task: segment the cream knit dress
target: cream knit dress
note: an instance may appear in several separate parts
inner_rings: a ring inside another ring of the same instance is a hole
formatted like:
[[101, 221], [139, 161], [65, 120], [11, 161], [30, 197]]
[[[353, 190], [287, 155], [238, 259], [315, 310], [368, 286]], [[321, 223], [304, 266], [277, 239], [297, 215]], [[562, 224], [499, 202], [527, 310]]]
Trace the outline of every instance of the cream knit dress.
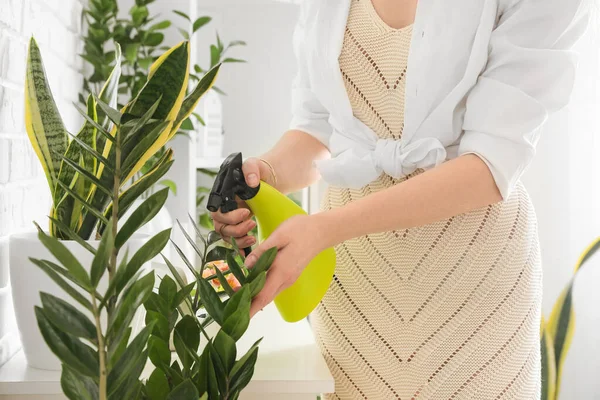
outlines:
[[[541, 309], [542, 277], [535, 214], [526, 192], [520, 183], [510, 197], [504, 202], [426, 226], [358, 237], [338, 245], [336, 274], [327, 294], [310, 318], [317, 342], [335, 379], [336, 394], [325, 395], [325, 399], [411, 400], [418, 399], [517, 399], [522, 400], [539, 399], [541, 378], [539, 334]], [[377, 14], [370, 0], [353, 0], [339, 63], [355, 116], [367, 125], [382, 138], [400, 138], [403, 130], [404, 96], [407, 63], [412, 27], [394, 29], [385, 24]], [[338, 207], [401, 182], [383, 174], [377, 180], [358, 190], [330, 186], [321, 205], [324, 210]], [[361, 221], [347, 221], [355, 225]]]

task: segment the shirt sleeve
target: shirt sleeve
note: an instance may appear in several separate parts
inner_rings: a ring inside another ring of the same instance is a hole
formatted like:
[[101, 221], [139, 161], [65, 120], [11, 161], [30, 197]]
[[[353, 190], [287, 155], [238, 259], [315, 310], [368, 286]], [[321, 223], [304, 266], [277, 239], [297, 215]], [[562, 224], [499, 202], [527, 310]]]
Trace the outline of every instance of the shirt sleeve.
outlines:
[[585, 0], [513, 0], [501, 14], [490, 40], [488, 62], [477, 82], [467, 97], [463, 131], [458, 150], [459, 154], [476, 154], [487, 164], [504, 199], [508, 197], [525, 169], [533, 158], [540, 131], [549, 114], [563, 108], [568, 102], [573, 88], [577, 59], [571, 48], [585, 31], [589, 21], [589, 7]]
[[317, 98], [311, 87], [308, 69], [306, 42], [306, 32], [308, 16], [308, 1], [303, 1], [300, 10], [300, 15], [294, 31], [293, 40], [293, 46], [297, 64], [297, 72], [292, 84], [291, 100], [292, 108], [292, 120], [288, 129], [295, 130], [299, 130], [307, 133], [319, 140], [326, 146], [329, 147], [329, 138], [332, 133], [332, 128], [328, 121], [329, 117], [329, 113]]

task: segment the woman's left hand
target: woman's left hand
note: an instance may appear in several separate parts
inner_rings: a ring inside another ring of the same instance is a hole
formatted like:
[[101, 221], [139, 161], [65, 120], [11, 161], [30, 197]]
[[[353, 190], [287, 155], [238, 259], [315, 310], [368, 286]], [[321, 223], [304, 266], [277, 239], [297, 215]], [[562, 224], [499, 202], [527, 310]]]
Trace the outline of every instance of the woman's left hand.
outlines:
[[262, 243], [247, 257], [245, 263], [248, 268], [252, 268], [260, 256], [267, 250], [274, 247], [278, 247], [278, 252], [274, 261], [267, 273], [265, 286], [253, 300], [250, 312], [251, 318], [267, 305], [282, 291], [294, 283], [311, 260], [324, 249], [325, 240], [323, 231], [314, 215], [298, 215], [287, 220], [283, 223]]

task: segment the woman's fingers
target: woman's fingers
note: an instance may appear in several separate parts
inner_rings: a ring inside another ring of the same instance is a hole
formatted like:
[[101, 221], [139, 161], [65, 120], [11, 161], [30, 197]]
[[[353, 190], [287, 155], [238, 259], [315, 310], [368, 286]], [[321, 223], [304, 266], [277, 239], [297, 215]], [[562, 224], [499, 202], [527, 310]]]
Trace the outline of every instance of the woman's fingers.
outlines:
[[224, 225], [220, 224], [219, 225], [215, 224], [215, 230], [223, 236], [231, 237], [236, 238], [242, 238], [246, 236], [256, 225], [256, 224], [253, 220], [249, 219], [235, 225], [225, 224]]
[[236, 243], [239, 249], [240, 248], [241, 249], [253, 246], [256, 242], [256, 238], [253, 236], [247, 235], [241, 238], [235, 238]]
[[236, 225], [244, 221], [249, 219], [251, 215], [251, 211], [246, 208], [240, 208], [223, 214], [220, 210], [216, 212], [211, 213], [212, 220], [216, 223], [231, 225]]
[[255, 158], [251, 158], [246, 160], [242, 166], [243, 171], [246, 183], [251, 187], [256, 187], [259, 183], [261, 178], [259, 165], [260, 161]]

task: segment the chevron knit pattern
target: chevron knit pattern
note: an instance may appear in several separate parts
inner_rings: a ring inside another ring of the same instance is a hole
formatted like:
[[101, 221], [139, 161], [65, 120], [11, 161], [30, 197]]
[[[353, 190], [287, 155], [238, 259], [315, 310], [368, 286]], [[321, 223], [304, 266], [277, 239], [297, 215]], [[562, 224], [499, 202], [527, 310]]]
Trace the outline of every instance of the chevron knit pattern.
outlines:
[[[473, 399], [478, 400], [511, 399], [534, 400], [540, 397], [540, 356], [539, 335], [542, 287], [542, 275], [535, 214], [525, 189], [520, 183], [509, 199], [501, 203], [422, 227], [364, 236], [347, 241], [336, 247], [338, 262], [335, 276], [328, 292], [310, 318], [317, 342], [335, 378], [336, 394], [325, 395], [325, 399], [347, 400], [354, 399], [383, 400]], [[370, 0], [353, 0], [342, 52], [339, 61], [355, 116], [369, 126], [382, 138], [401, 138], [404, 110], [404, 86], [408, 53], [412, 28], [392, 29], [377, 16]], [[375, 181], [359, 190], [329, 187], [322, 205], [324, 210], [338, 207], [401, 182], [383, 174]]]

